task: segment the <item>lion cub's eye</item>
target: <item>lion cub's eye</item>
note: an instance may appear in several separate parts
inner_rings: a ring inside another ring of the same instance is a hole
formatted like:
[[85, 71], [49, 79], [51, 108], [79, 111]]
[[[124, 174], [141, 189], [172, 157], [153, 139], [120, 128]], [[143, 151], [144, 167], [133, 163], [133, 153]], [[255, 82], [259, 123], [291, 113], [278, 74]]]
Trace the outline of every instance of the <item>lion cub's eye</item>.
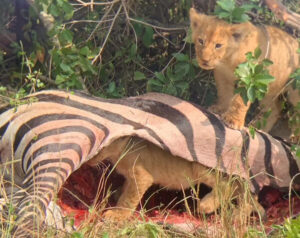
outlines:
[[215, 46], [216, 49], [218, 49], [222, 47], [222, 44], [217, 43]]
[[198, 39], [198, 42], [201, 44], [199, 45], [204, 45], [204, 41], [202, 39]]

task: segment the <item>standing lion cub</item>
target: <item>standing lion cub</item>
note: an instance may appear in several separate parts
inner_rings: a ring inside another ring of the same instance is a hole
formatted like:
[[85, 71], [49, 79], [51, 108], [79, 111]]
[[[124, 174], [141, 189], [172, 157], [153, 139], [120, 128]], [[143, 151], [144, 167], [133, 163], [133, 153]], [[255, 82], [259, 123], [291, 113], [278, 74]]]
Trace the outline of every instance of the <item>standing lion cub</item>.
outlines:
[[[207, 70], [213, 69], [216, 83], [218, 97], [216, 105], [211, 106], [211, 110], [217, 113], [221, 113], [224, 120], [229, 126], [235, 129], [240, 129], [244, 126], [245, 118], [247, 112], [250, 104], [245, 105], [240, 95], [234, 93], [235, 79], [234, 70], [239, 64], [246, 61], [245, 53], [252, 52], [259, 46], [262, 51], [262, 58], [267, 58], [274, 62], [269, 68], [270, 74], [275, 77], [275, 80], [269, 84], [268, 92], [265, 97], [260, 103], [263, 112], [269, 109], [272, 111], [264, 130], [269, 131], [278, 119], [281, 109], [278, 96], [282, 91], [288, 80], [289, 76], [299, 65], [299, 56], [297, 53], [298, 45], [298, 41], [280, 29], [270, 26], [255, 26], [249, 22], [238, 24], [230, 24], [215, 17], [197, 13], [195, 9], [191, 7], [190, 12], [191, 27], [193, 32], [192, 37], [195, 44], [196, 57], [200, 67]], [[299, 94], [294, 93], [298, 98], [297, 100], [293, 99], [292, 102], [299, 102], [300, 98]]]

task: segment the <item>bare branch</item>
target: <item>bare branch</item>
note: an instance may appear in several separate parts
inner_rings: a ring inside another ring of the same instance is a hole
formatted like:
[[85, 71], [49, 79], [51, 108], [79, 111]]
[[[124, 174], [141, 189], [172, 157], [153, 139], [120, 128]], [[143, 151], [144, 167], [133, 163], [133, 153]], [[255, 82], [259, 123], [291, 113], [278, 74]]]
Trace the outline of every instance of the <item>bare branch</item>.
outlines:
[[121, 0], [116, 0], [108, 2], [95, 2], [92, 0], [90, 1], [92, 2], [86, 2], [79, 0], [75, 0], [80, 3], [72, 3], [73, 6], [82, 6], [87, 7], [91, 6], [91, 7], [95, 6], [99, 6], [110, 5], [118, 2]]
[[112, 30], [116, 20], [118, 16], [119, 15], [122, 8], [122, 4], [121, 3], [117, 12], [114, 17], [108, 32], [104, 41], [101, 47], [100, 48], [98, 55], [92, 60], [92, 64], [96, 64], [95, 63], [98, 59], [99, 58], [100, 58], [104, 48], [106, 44]]
[[149, 26], [153, 28], [154, 28], [166, 31], [184, 31], [189, 27], [175, 27], [177, 28], [172, 27], [168, 28], [169, 27], [163, 27], [155, 25], [139, 20], [129, 17], [129, 20], [134, 22], [139, 23], [144, 25]]
[[266, 5], [270, 8], [271, 11], [275, 14], [277, 18], [283, 21], [288, 25], [298, 30], [300, 30], [300, 15], [291, 11], [285, 7], [282, 3], [277, 0], [265, 0]]

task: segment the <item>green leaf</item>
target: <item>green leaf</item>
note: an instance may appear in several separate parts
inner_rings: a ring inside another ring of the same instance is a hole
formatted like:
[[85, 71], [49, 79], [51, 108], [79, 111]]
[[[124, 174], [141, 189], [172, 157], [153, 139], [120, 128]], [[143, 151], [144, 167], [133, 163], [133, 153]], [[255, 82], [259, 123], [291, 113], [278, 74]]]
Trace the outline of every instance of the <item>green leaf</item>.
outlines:
[[192, 31], [190, 27], [189, 26], [186, 37], [182, 40], [184, 41], [191, 44], [193, 43], [192, 36]]
[[[142, 24], [135, 22], [133, 23], [133, 27], [137, 35], [137, 36], [141, 37], [143, 33], [143, 30], [144, 28]], [[139, 20], [144, 21], [141, 19], [136, 19]]]
[[0, 92], [3, 93], [7, 91], [7, 88], [3, 86], [0, 86]]
[[148, 79], [148, 84], [161, 87], [163, 86], [162, 82], [158, 81], [160, 80], [151, 79], [149, 81]]
[[57, 17], [59, 16], [59, 11], [56, 5], [55, 4], [51, 4], [49, 8], [49, 12], [52, 16]]
[[108, 93], [112, 93], [115, 92], [116, 88], [116, 86], [115, 82], [111, 82], [110, 81], [109, 86], [107, 90]]
[[251, 85], [248, 89], [247, 92], [247, 96], [250, 102], [253, 103], [255, 100], [255, 90], [254, 86]]
[[246, 22], [250, 20], [251, 19], [247, 16], [249, 15], [243, 14], [240, 19], [239, 22]]
[[149, 26], [145, 27], [145, 32], [142, 39], [143, 43], [146, 47], [148, 47], [153, 43], [153, 39], [154, 31], [152, 28], [153, 27], [147, 27]]
[[245, 9], [240, 7], [236, 7], [233, 11], [232, 13], [233, 21], [236, 22], [244, 22], [249, 20], [247, 19], [249, 19], [247, 15], [243, 14], [245, 13]]
[[263, 71], [264, 67], [262, 64], [259, 64], [255, 66], [254, 71], [255, 74], [261, 73]]
[[264, 59], [262, 62], [265, 68], [266, 67], [267, 67], [273, 64], [273, 62], [272, 61], [268, 59]]
[[72, 43], [73, 39], [73, 34], [70, 30], [66, 29], [64, 30], [59, 34], [59, 38], [62, 43]]
[[55, 82], [57, 85], [61, 84], [65, 82], [67, 78], [64, 76], [59, 74], [59, 75], [56, 76]]
[[257, 47], [254, 52], [254, 56], [257, 60], [259, 58], [262, 52], [260, 48], [258, 47]]
[[186, 76], [189, 73], [191, 66], [189, 63], [187, 63], [182, 62], [175, 65], [175, 76], [176, 74], [179, 78], [179, 80], [180, 80], [184, 79], [182, 77]]
[[160, 80], [161, 82], [165, 82], [166, 80], [166, 79], [163, 73], [159, 72], [155, 72], [155, 74], [156, 78]]
[[255, 137], [255, 135], [256, 131], [254, 127], [253, 126], [249, 126], [249, 132], [253, 140]]
[[262, 84], [258, 85], [258, 91], [264, 93], [264, 95], [267, 91], [268, 87], [266, 84]]
[[109, 238], [109, 234], [106, 232], [102, 234], [102, 238]]
[[247, 63], [243, 63], [239, 65], [238, 66], [235, 70], [236, 75], [239, 77], [246, 77], [251, 74], [250, 73], [248, 66], [248, 64]]
[[172, 55], [177, 59], [175, 60], [182, 61], [186, 61], [184, 62], [189, 61], [189, 56], [187, 54], [177, 53], [173, 53]]
[[221, 7], [223, 9], [229, 12], [232, 12], [234, 10], [235, 6], [235, 2], [232, 0], [219, 0], [218, 2], [217, 0], [217, 5]]
[[187, 89], [188, 89], [189, 85], [189, 83], [187, 82], [183, 82], [185, 81], [177, 83], [176, 82], [176, 87], [182, 90], [183, 91]]
[[246, 56], [247, 61], [248, 61], [252, 59], [253, 59], [252, 52], [249, 52], [245, 54]]
[[65, 20], [69, 20], [73, 17], [74, 11], [72, 5], [68, 2], [64, 1], [61, 7], [62, 7], [62, 8], [65, 13], [64, 18]]
[[300, 148], [298, 148], [296, 152], [296, 155], [299, 159], [300, 157]]
[[245, 9], [245, 11], [251, 11], [253, 9], [259, 9], [260, 8], [259, 5], [251, 4], [243, 4], [241, 7]]
[[275, 78], [272, 76], [268, 74], [259, 74], [255, 75], [255, 82], [256, 82], [267, 85], [271, 82], [274, 81]]
[[145, 73], [143, 73], [139, 71], [135, 71], [134, 74], [134, 80], [139, 81], [137, 80], [142, 80], [146, 78], [144, 74]]
[[177, 96], [177, 91], [175, 86], [171, 84], [168, 84], [166, 89], [165, 92], [165, 93], [175, 96]]
[[88, 56], [90, 54], [90, 50], [89, 50], [88, 46], [85, 46], [81, 48], [79, 52], [81, 55]]
[[218, 15], [218, 17], [222, 19], [226, 19], [230, 17], [232, 15], [228, 12], [220, 12]]
[[84, 238], [84, 235], [82, 233], [78, 232], [74, 232], [73, 234], [72, 232], [72, 238]]
[[240, 95], [242, 98], [245, 105], [247, 105], [247, 104], [249, 100], [248, 99], [246, 90], [243, 90], [240, 94]]
[[74, 72], [72, 68], [68, 65], [64, 63], [62, 63], [59, 65], [62, 70], [66, 73], [73, 73]]
[[137, 52], [137, 45], [136, 44], [132, 44], [130, 48], [129, 54], [131, 58], [135, 56]]

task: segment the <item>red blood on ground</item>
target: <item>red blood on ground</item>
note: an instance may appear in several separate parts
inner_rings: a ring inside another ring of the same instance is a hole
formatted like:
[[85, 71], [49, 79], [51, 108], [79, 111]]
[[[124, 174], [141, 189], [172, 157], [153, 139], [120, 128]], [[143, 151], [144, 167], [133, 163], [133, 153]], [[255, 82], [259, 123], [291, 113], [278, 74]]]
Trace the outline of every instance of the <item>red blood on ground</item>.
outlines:
[[[87, 165], [84, 165], [70, 176], [59, 193], [59, 204], [64, 212], [74, 216], [76, 227], [87, 217], [89, 207], [93, 204], [96, 195], [98, 204], [106, 197], [106, 192], [110, 187], [110, 191], [115, 191], [108, 200], [107, 207], [114, 206], [120, 194], [120, 190], [124, 181], [123, 177], [110, 170], [111, 166], [107, 161], [97, 168], [93, 168]], [[201, 223], [199, 219], [187, 212], [185, 203], [182, 202], [184, 197], [191, 197], [192, 193], [189, 189], [184, 191], [173, 191], [162, 189], [158, 186], [152, 186], [146, 193], [143, 198], [141, 203], [143, 208], [147, 210], [146, 216], [155, 222], [162, 222], [171, 224], [175, 224], [187, 222], [194, 224], [195, 227]], [[263, 189], [259, 195], [259, 200], [266, 210], [268, 220], [264, 223], [267, 227], [273, 224], [278, 224], [282, 223], [284, 219], [294, 214], [300, 214], [300, 199], [293, 195], [289, 202], [287, 194], [270, 187]], [[195, 211], [196, 205], [194, 199], [188, 198], [187, 202], [192, 213]], [[201, 191], [200, 198], [210, 190], [206, 187], [201, 185]], [[291, 207], [292, 214], [290, 214], [290, 209], [289, 204], [292, 204]]]

